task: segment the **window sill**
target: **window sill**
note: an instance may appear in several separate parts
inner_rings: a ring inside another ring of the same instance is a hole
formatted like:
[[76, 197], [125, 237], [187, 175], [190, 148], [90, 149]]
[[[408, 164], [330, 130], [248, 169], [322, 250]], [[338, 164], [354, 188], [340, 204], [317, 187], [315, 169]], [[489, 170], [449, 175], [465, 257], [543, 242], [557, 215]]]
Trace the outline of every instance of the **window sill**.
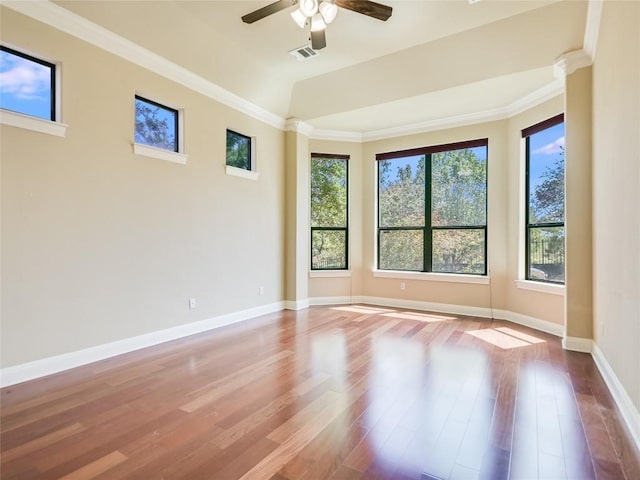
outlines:
[[42, 119], [19, 113], [6, 110], [0, 110], [0, 123], [6, 125], [47, 134], [60, 137], [65, 137], [66, 133], [67, 125], [62, 123]]
[[227, 165], [226, 168], [226, 174], [229, 175], [248, 179], [252, 180], [257, 181], [259, 177], [259, 173], [257, 172], [231, 166]]
[[188, 157], [187, 155], [180, 153], [140, 144], [134, 142], [133, 149], [134, 154], [138, 155], [172, 162], [186, 165]]
[[444, 282], [474, 284], [489, 284], [491, 279], [487, 276], [464, 274], [454, 274], [442, 273], [420, 272], [394, 271], [388, 270], [373, 270], [373, 276], [377, 278], [387, 278], [413, 280]]
[[350, 270], [310, 270], [309, 273], [309, 278], [346, 278], [352, 276]]
[[527, 280], [516, 280], [516, 284], [518, 289], [533, 291], [563, 296], [565, 295], [565, 286]]

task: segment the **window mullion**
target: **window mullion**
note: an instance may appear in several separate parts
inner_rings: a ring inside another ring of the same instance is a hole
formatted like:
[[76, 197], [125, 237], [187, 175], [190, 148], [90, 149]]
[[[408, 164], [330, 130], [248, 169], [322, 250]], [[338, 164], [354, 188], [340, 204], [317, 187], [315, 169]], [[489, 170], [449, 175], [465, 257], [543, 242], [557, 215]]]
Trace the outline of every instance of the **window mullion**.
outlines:
[[423, 240], [424, 248], [423, 271], [430, 272], [432, 271], [432, 260], [433, 256], [432, 249], [432, 197], [431, 185], [432, 181], [431, 176], [432, 171], [431, 160], [432, 154], [425, 154], [425, 196]]
[[525, 153], [526, 151], [525, 160], [525, 226], [526, 224], [525, 233], [525, 278], [529, 278], [529, 274], [531, 266], [530, 262], [530, 208], [530, 138], [528, 135], [525, 139]]

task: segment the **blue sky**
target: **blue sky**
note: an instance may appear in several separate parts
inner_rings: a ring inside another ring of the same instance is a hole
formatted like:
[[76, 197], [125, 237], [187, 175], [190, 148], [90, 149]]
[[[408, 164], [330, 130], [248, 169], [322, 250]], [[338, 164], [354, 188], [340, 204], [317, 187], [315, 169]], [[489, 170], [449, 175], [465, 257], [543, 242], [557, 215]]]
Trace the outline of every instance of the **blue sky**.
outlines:
[[[389, 172], [388, 180], [392, 182], [397, 180], [397, 167], [404, 167], [408, 164], [411, 168], [412, 176], [415, 177], [417, 172], [418, 163], [425, 155], [417, 155], [415, 156], [403, 157], [391, 162], [392, 167]], [[487, 147], [482, 146], [480, 147], [475, 147], [470, 149], [475, 155], [479, 159], [486, 161], [487, 157]]]
[[38, 63], [28, 60], [5, 51], [0, 51], [0, 104], [2, 108], [49, 120], [51, 116], [51, 69]]
[[560, 156], [565, 140], [564, 122], [530, 136], [530, 162], [529, 166], [531, 191], [533, 191], [537, 185], [541, 183], [541, 176], [547, 167], [552, 168], [555, 162]]

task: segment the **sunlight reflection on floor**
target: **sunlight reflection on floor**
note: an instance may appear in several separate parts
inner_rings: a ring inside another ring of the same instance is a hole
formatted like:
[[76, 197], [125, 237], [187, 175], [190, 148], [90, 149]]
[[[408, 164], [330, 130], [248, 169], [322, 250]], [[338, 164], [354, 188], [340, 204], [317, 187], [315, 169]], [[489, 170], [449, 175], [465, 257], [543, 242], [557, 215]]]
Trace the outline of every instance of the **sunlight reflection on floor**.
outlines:
[[514, 330], [507, 327], [500, 327], [493, 329], [486, 329], [464, 332], [489, 343], [503, 349], [509, 349], [527, 346], [538, 343], [544, 343], [544, 340]]

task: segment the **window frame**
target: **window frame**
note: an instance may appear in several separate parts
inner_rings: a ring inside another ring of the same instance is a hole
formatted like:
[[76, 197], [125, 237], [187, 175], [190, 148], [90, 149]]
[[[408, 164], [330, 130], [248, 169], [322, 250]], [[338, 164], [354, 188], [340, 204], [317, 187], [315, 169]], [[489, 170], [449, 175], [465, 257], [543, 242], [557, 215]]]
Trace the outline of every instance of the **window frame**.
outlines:
[[135, 124], [135, 119], [136, 115], [134, 113], [134, 142], [139, 145], [169, 152], [176, 153], [181, 153], [182, 138], [180, 125], [181, 123], [181, 112], [180, 110], [150, 99], [145, 96], [140, 95], [136, 93], [134, 96], [134, 111], [136, 103], [138, 100], [170, 112], [175, 115], [175, 122], [173, 130], [175, 147], [172, 149], [155, 146], [137, 142], [135, 139], [137, 132]]
[[[345, 164], [346, 188], [345, 223], [345, 227], [315, 227], [311, 225], [311, 214], [312, 206], [310, 197], [310, 236], [309, 249], [310, 271], [315, 273], [333, 271], [340, 272], [350, 270], [349, 247], [349, 220], [350, 222], [349, 209], [350, 204], [349, 197], [349, 171], [350, 155], [345, 154], [311, 153], [310, 158], [309, 180], [311, 185], [313, 162], [313, 158], [318, 158], [344, 160]], [[316, 231], [343, 231], [345, 240], [345, 266], [341, 268], [314, 268], [313, 263], [313, 233]]]
[[[227, 137], [229, 133], [236, 135], [244, 139], [248, 140], [248, 156], [247, 160], [249, 164], [248, 167], [250, 168], [239, 167], [229, 164], [225, 152], [225, 165], [227, 170], [232, 169], [239, 170], [245, 172], [256, 172], [256, 154], [255, 137], [243, 134], [231, 128], [227, 128], [225, 138], [225, 147], [228, 144]], [[242, 176], [240, 173], [238, 176]], [[226, 173], [230, 173], [229, 171]]]
[[[454, 275], [461, 276], [488, 277], [488, 178], [489, 144], [488, 137], [477, 139], [389, 152], [376, 154], [376, 272], [398, 272], [412, 274], [432, 274], [444, 276]], [[444, 226], [432, 224], [432, 165], [431, 154], [477, 147], [485, 147], [487, 154], [485, 170], [486, 193], [485, 198], [485, 225], [448, 225]], [[424, 226], [380, 227], [380, 180], [379, 175], [380, 161], [409, 157], [420, 155], [425, 155], [425, 171]], [[445, 272], [433, 270], [433, 231], [446, 231], [447, 230], [483, 230], [483, 269], [482, 273], [466, 272]], [[423, 261], [422, 270], [402, 270], [381, 268], [380, 263], [381, 247], [380, 249], [381, 235], [383, 231], [421, 231], [423, 235]]]
[[[532, 278], [530, 274], [531, 267], [530, 246], [530, 230], [538, 228], [555, 228], [562, 227], [566, 236], [565, 217], [562, 222], [546, 222], [534, 224], [530, 223], [530, 174], [530, 137], [535, 134], [541, 132], [564, 122], [564, 113], [562, 113], [525, 128], [521, 130], [522, 137], [525, 141], [525, 179], [524, 192], [525, 198], [524, 205], [525, 209], [524, 220], [524, 228], [525, 232], [524, 244], [525, 255], [524, 264], [524, 280], [528, 282], [534, 282], [564, 287], [566, 281], [558, 281]], [[566, 241], [563, 249], [564, 261], [564, 270], [566, 276]], [[566, 164], [562, 175], [566, 178]], [[566, 191], [564, 191], [564, 201], [566, 204]]]
[[22, 115], [27, 118], [47, 122], [53, 122], [58, 123], [60, 120], [60, 112], [59, 107], [60, 97], [58, 77], [60, 73], [58, 64], [45, 59], [9, 46], [4, 44], [0, 44], [0, 51], [6, 52], [29, 61], [43, 66], [49, 68], [49, 87], [50, 93], [49, 118], [40, 117], [16, 110], [2, 107], [2, 110], [16, 115]]

